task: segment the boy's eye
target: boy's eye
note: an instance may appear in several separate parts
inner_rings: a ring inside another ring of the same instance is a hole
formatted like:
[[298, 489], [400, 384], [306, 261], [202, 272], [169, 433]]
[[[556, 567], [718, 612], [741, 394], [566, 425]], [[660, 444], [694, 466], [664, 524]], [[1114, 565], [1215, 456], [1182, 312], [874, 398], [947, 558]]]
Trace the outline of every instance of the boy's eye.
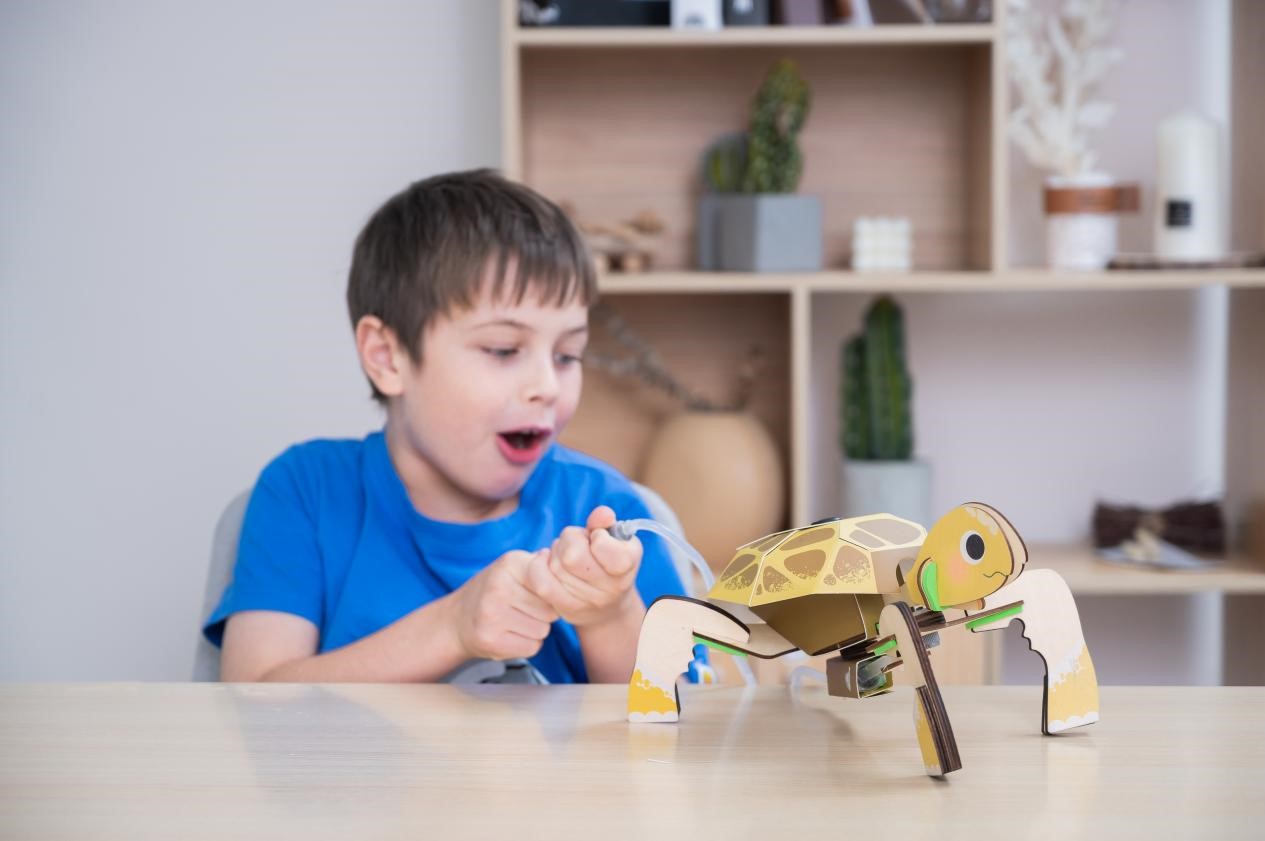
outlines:
[[485, 347], [481, 349], [489, 355], [497, 359], [507, 359], [512, 357], [517, 354], [518, 349], [513, 347]]

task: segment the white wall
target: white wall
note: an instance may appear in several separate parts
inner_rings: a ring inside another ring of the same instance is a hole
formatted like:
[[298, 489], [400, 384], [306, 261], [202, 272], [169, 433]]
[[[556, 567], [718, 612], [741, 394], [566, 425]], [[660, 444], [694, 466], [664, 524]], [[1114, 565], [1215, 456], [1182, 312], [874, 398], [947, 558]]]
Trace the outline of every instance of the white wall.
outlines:
[[499, 163], [498, 5], [492, 0], [378, 0], [358, 3], [230, 0], [207, 4], [54, 0], [0, 5], [0, 551], [0, 680], [186, 679], [189, 672], [211, 532], [222, 506], [287, 444], [307, 437], [362, 434], [381, 422], [356, 365], [342, 298], [353, 237], [374, 207], [410, 181], [439, 171]]

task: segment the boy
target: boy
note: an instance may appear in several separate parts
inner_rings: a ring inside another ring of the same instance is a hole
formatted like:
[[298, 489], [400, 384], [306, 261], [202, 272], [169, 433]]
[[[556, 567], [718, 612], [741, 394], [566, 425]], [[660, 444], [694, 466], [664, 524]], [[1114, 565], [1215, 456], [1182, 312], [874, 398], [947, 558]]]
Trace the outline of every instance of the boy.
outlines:
[[470, 658], [529, 658], [550, 682], [621, 682], [631, 675], [644, 607], [661, 594], [683, 591], [663, 549], [615, 539], [605, 530], [618, 519], [649, 516], [631, 483], [607, 465], [564, 448], [554, 441], [574, 413], [581, 391], [580, 357], [587, 341], [587, 311], [597, 294], [592, 264], [579, 234], [558, 207], [527, 188], [483, 170], [427, 178], [391, 198], [366, 224], [355, 245], [347, 295], [360, 363], [386, 416], [385, 429], [362, 440], [316, 441], [291, 447], [261, 472], [245, 516], [233, 580], [203, 631], [222, 648], [221, 678], [232, 681], [434, 681]]

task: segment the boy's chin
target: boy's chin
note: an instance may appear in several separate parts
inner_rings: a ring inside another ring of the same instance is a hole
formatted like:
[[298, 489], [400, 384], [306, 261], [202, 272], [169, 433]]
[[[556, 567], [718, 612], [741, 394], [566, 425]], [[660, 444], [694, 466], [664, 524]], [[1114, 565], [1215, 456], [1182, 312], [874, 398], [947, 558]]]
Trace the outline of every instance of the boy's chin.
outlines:
[[480, 489], [480, 495], [490, 502], [502, 502], [513, 498], [519, 494], [531, 473], [530, 469], [519, 471], [520, 475], [513, 476]]
[[540, 463], [540, 457], [526, 464], [512, 464], [500, 456], [481, 476], [482, 481], [473, 483], [466, 486], [475, 490], [477, 495], [490, 502], [502, 502], [516, 497], [527, 483]]

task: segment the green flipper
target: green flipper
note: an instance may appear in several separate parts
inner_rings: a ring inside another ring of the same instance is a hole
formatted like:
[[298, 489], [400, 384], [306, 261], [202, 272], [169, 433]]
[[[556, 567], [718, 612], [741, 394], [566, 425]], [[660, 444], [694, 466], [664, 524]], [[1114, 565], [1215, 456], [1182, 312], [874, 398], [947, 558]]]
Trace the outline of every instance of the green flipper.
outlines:
[[968, 622], [966, 627], [970, 630], [974, 630], [981, 627], [998, 622], [1021, 613], [1023, 609], [1023, 605], [1016, 605], [1013, 607], [993, 615], [988, 616]]
[[938, 581], [937, 568], [934, 561], [928, 561], [921, 569], [919, 579], [920, 587], [930, 609], [937, 612], [942, 611], [938, 590]]
[[703, 644], [710, 648], [736, 656], [747, 656], [746, 652], [741, 651], [707, 639], [694, 635], [694, 642]]

